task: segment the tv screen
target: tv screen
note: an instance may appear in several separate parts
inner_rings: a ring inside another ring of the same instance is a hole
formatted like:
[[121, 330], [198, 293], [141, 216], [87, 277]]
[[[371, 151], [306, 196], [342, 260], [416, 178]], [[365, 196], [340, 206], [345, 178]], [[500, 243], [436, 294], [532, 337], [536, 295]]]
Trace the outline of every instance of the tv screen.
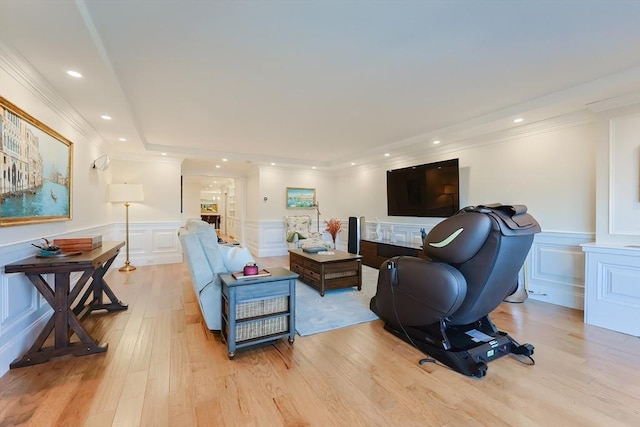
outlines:
[[387, 200], [389, 216], [442, 217], [451, 216], [459, 210], [459, 163], [457, 159], [443, 161], [387, 171]]

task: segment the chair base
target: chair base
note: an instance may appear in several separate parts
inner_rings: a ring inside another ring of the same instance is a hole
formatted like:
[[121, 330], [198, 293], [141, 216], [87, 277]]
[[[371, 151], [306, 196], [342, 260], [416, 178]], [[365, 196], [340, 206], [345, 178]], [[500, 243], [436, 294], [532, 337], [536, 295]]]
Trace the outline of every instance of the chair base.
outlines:
[[442, 346], [434, 345], [429, 337], [425, 337], [425, 332], [410, 328], [399, 330], [385, 322], [384, 328], [388, 331], [404, 341], [415, 346], [424, 353], [430, 356], [454, 370], [464, 375], [480, 378], [486, 375], [488, 362], [511, 353], [529, 356], [533, 354], [535, 348], [530, 344], [519, 344], [506, 333], [499, 331], [486, 333], [471, 329], [463, 333], [458, 333], [450, 337], [451, 347], [445, 350]]

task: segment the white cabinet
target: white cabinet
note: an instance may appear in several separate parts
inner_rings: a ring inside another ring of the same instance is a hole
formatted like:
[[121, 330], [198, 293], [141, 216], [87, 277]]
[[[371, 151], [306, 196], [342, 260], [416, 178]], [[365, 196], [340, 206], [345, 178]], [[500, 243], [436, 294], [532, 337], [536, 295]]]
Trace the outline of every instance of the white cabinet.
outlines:
[[585, 298], [584, 317], [585, 323], [606, 328], [636, 336], [640, 336], [640, 248], [591, 244], [586, 244], [581, 246], [586, 256]]

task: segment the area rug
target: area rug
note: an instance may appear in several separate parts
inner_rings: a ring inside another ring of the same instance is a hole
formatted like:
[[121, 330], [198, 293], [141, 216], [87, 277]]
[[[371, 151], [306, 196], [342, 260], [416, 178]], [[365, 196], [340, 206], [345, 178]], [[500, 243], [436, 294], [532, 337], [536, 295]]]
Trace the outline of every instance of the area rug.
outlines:
[[370, 299], [375, 295], [377, 283], [378, 270], [362, 265], [362, 290], [358, 291], [356, 287], [326, 291], [324, 297], [320, 296], [319, 292], [298, 280], [296, 284], [296, 332], [301, 336], [306, 336], [349, 326], [378, 319], [378, 316], [369, 309]]

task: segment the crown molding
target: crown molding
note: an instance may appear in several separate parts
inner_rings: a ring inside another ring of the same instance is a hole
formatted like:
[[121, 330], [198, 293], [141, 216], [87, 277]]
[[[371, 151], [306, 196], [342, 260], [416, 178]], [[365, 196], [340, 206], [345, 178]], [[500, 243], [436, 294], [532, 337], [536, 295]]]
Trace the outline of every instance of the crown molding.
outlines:
[[587, 108], [594, 113], [598, 113], [615, 109], [632, 105], [636, 104], [640, 104], [640, 91], [638, 92], [629, 94], [604, 100], [599, 101], [587, 104]]
[[19, 84], [33, 95], [73, 128], [78, 133], [101, 148], [105, 148], [104, 142], [97, 132], [86, 122], [78, 112], [74, 109], [56, 92], [51, 88], [46, 80], [34, 70], [32, 66], [17, 52], [6, 45], [0, 42], [0, 68], [3, 70]]
[[144, 162], [153, 163], [182, 164], [183, 159], [169, 156], [155, 155], [148, 153], [136, 153], [118, 152], [114, 152], [109, 155], [112, 160], [120, 160], [127, 161]]

